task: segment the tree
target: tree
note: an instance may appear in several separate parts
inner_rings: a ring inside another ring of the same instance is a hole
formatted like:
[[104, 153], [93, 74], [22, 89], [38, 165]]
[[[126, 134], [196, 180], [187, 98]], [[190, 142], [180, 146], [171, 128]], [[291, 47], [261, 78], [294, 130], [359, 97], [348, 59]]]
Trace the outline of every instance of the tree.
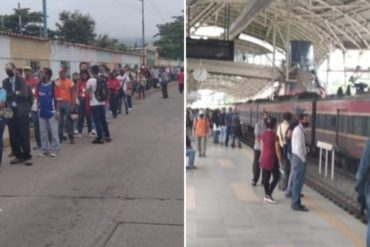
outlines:
[[90, 17], [89, 15], [85, 15], [78, 11], [72, 13], [67, 11], [62, 11], [59, 15], [60, 22], [56, 23], [57, 27], [57, 32], [60, 40], [74, 43], [93, 44], [94, 40], [96, 36], [95, 32], [95, 20]]
[[95, 46], [102, 48], [115, 49], [115, 50], [126, 51], [127, 49], [126, 45], [122, 43], [120, 43], [117, 39], [113, 38], [110, 38], [107, 33], [103, 35], [99, 34], [94, 43]]
[[174, 21], [164, 24], [157, 25], [159, 32], [154, 37], [161, 37], [156, 42], [155, 40], [154, 45], [158, 47], [158, 52], [161, 57], [165, 57], [167, 58], [184, 60], [183, 54], [184, 52], [184, 16], [176, 16], [178, 17], [173, 17]]
[[[41, 36], [42, 32], [43, 18], [42, 12], [31, 12], [29, 8], [25, 8], [21, 9], [14, 9], [14, 14], [6, 15], [2, 17], [4, 23], [2, 23], [2, 29], [5, 31], [13, 32], [21, 34], [37, 36]], [[19, 18], [21, 19], [21, 25], [20, 27]]]

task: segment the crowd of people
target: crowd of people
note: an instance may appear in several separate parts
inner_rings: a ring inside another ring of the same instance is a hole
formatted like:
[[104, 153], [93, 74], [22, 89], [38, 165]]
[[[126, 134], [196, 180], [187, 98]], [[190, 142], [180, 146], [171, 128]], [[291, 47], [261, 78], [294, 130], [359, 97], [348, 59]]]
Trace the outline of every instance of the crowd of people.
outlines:
[[[252, 167], [253, 176], [251, 185], [255, 187], [260, 179], [265, 191], [264, 201], [275, 204], [277, 202], [273, 197], [273, 192], [283, 174], [285, 182], [281, 189], [284, 189], [286, 198], [291, 198], [291, 209], [298, 211], [308, 211], [307, 207], [301, 203], [302, 191], [307, 163], [306, 135], [306, 129], [309, 125], [309, 116], [301, 109], [294, 109], [293, 113], [289, 112], [284, 113], [283, 120], [280, 124], [266, 112], [261, 113], [260, 119], [254, 127], [254, 157]], [[238, 147], [242, 148], [242, 125], [238, 111], [230, 107], [227, 112], [225, 108], [213, 110], [192, 109], [188, 108], [186, 116], [186, 140], [186, 154], [188, 157], [187, 169], [193, 169], [197, 167], [194, 165], [196, 152], [198, 153], [198, 157], [206, 157], [206, 149], [207, 139], [212, 131], [213, 143], [228, 147], [231, 139], [231, 148], [237, 147], [235, 141], [238, 140]], [[197, 152], [191, 146], [191, 137], [195, 138], [197, 145]]]
[[4, 126], [8, 126], [11, 151], [11, 164], [19, 164], [23, 163], [28, 166], [32, 165], [30, 126], [31, 121], [33, 126], [35, 145], [32, 150], [39, 151], [39, 157], [56, 157], [60, 152], [62, 142], [67, 141], [71, 144], [76, 144], [76, 138], [83, 137], [83, 129], [86, 123], [88, 136], [93, 137], [92, 144], [104, 144], [112, 141], [108, 123], [108, 110], [114, 119], [121, 113], [129, 114], [133, 107], [132, 98], [136, 93], [139, 99], [144, 99], [146, 89], [162, 87], [162, 98], [168, 98], [167, 85], [171, 80], [178, 80], [179, 92], [182, 93], [184, 81], [183, 69], [172, 67], [157, 66], [150, 68], [145, 66], [139, 67], [117, 66], [112, 71], [106, 65], [91, 65], [85, 62], [80, 62], [79, 73], [75, 73], [69, 78], [68, 68], [63, 67], [58, 70], [58, 74], [54, 75], [52, 70], [46, 67], [34, 72], [31, 67], [18, 68], [12, 63], [6, 64], [5, 69], [7, 76], [3, 81], [0, 91], [0, 164], [2, 160]]

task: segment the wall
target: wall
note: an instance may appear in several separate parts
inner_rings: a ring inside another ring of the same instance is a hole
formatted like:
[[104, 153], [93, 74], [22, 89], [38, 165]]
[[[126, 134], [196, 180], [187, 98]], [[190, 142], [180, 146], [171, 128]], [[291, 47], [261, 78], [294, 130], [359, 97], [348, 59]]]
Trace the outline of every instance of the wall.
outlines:
[[5, 70], [5, 66], [9, 61], [10, 63], [10, 37], [4, 36], [0, 36], [0, 81], [1, 83], [4, 78], [5, 80], [6, 75]]
[[10, 57], [12, 61], [17, 65], [15, 66], [22, 68], [26, 66], [30, 60], [35, 61], [39, 61], [41, 67], [49, 66], [50, 50], [49, 52], [49, 43], [46, 41], [32, 40], [28, 39], [24, 39], [12, 37], [10, 44]]
[[122, 64], [124, 65], [128, 65], [132, 66], [137, 64], [138, 65], [142, 64], [141, 63], [141, 57], [139, 55], [123, 54], [123, 59]]

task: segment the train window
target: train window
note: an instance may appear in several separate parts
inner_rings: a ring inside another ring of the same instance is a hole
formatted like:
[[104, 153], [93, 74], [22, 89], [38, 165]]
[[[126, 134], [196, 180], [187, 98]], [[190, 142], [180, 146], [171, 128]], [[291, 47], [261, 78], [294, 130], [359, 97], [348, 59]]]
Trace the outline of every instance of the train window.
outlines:
[[363, 133], [362, 129], [363, 131], [363, 125], [364, 127], [363, 121], [363, 117], [359, 116], [355, 116], [351, 118], [355, 119], [353, 121], [353, 132], [351, 132], [357, 135], [361, 135]]
[[318, 120], [319, 118], [318, 124], [319, 122], [319, 127], [322, 129], [326, 129], [326, 125], [325, 123], [326, 119], [326, 115], [321, 114], [319, 115], [318, 116]]
[[342, 114], [339, 118], [339, 131], [343, 133], [348, 133], [347, 126], [347, 117], [343, 115]]
[[329, 129], [335, 129], [336, 127], [336, 116], [332, 115], [328, 115], [327, 118], [326, 123], [326, 127]]

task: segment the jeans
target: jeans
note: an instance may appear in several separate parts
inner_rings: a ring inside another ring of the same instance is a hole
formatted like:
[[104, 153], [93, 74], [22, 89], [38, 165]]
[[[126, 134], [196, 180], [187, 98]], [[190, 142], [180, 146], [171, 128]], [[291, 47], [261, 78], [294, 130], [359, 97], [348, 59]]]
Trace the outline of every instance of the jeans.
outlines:
[[292, 162], [294, 169], [293, 167], [292, 188], [292, 200], [291, 204], [292, 208], [297, 208], [301, 206], [301, 203], [300, 196], [304, 182], [305, 173], [306, 171], [307, 163], [302, 161], [297, 155], [293, 154], [292, 155]]
[[127, 100], [128, 108], [131, 109], [132, 109], [132, 96], [127, 95], [126, 98], [127, 96]]
[[206, 145], [207, 137], [205, 136], [198, 136], [196, 137], [197, 139], [197, 148], [198, 154], [199, 156], [204, 155], [205, 155], [206, 149]]
[[19, 159], [28, 160], [32, 158], [31, 153], [30, 145], [29, 118], [28, 116], [23, 116], [21, 117], [12, 117], [14, 118], [8, 120], [8, 126], [10, 141], [12, 152], [15, 157]]
[[108, 125], [106, 119], [105, 105], [97, 105], [95, 106], [91, 106], [91, 111], [92, 115], [95, 125], [97, 133], [97, 139], [102, 140], [105, 136], [105, 138], [109, 138], [110, 136]]
[[[60, 150], [60, 143], [58, 131], [58, 121], [53, 117], [49, 119], [41, 118], [40, 116], [39, 121], [40, 125], [41, 141], [42, 149], [43, 153], [49, 153], [49, 151], [55, 152], [59, 152]], [[50, 142], [51, 144], [51, 149], [49, 146]]]
[[[276, 165], [272, 171], [270, 171], [263, 169], [262, 172], [262, 178], [264, 186], [265, 194], [271, 196], [273, 192], [273, 191], [277, 184], [279, 180], [280, 174], [278, 166]], [[271, 174], [273, 177], [273, 179], [271, 183], [270, 182]]]
[[226, 126], [221, 126], [220, 139], [221, 144], [224, 144], [225, 143], [226, 131]]
[[168, 98], [168, 97], [167, 82], [162, 82], [162, 86], [161, 84], [162, 90], [162, 97], [164, 98]]
[[253, 167], [253, 182], [256, 183], [258, 182], [260, 175], [259, 159], [260, 157], [261, 151], [259, 150], [254, 150], [254, 154]]
[[86, 112], [86, 99], [84, 98], [80, 98], [79, 100], [80, 104], [78, 108], [79, 117], [78, 122], [78, 131], [81, 135], [83, 128], [85, 118], [87, 122], [88, 132], [91, 132], [92, 130], [92, 123], [91, 114]]
[[142, 98], [142, 95], [144, 99], [145, 97], [145, 87], [141, 85], [139, 87], [139, 98]]
[[230, 146], [235, 147], [235, 140], [238, 139], [238, 146], [240, 149], [242, 145], [241, 142], [241, 136], [236, 134], [233, 134], [232, 145]]
[[110, 109], [114, 118], [118, 117], [117, 116], [118, 105], [117, 94], [116, 92], [112, 92], [111, 90], [109, 99]]
[[68, 138], [71, 140], [75, 139], [74, 138], [73, 127], [73, 122], [70, 117], [70, 104], [69, 102], [65, 102], [61, 101], [59, 102], [60, 106], [59, 110], [60, 110], [59, 130], [59, 137], [61, 141], [62, 140], [65, 126], [66, 123], [67, 129]]
[[6, 124], [6, 119], [4, 118], [0, 118], [0, 167], [2, 163], [3, 147], [4, 147], [3, 140], [3, 135]]
[[216, 143], [214, 144], [219, 143], [219, 136], [220, 132], [218, 131], [214, 131], [213, 134], [213, 143]]
[[287, 187], [285, 191], [285, 195], [288, 197], [290, 197], [292, 192], [292, 181], [294, 166], [295, 165], [292, 161], [292, 154], [289, 154], [288, 152], [288, 158], [290, 165], [290, 171], [288, 180]]
[[188, 158], [188, 162], [187, 166], [190, 167], [194, 167], [195, 155], [196, 150], [195, 152], [195, 150], [191, 148], [187, 148], [186, 151], [186, 155]]
[[227, 126], [226, 129], [225, 144], [225, 146], [228, 146], [229, 138], [231, 134], [231, 126]]
[[179, 91], [179, 93], [182, 94], [184, 89], [184, 84], [180, 84], [178, 85]]
[[32, 115], [32, 119], [34, 131], [34, 134], [37, 147], [40, 148], [41, 146], [40, 132], [39, 119], [38, 112], [36, 111], [32, 111], [31, 113]]

